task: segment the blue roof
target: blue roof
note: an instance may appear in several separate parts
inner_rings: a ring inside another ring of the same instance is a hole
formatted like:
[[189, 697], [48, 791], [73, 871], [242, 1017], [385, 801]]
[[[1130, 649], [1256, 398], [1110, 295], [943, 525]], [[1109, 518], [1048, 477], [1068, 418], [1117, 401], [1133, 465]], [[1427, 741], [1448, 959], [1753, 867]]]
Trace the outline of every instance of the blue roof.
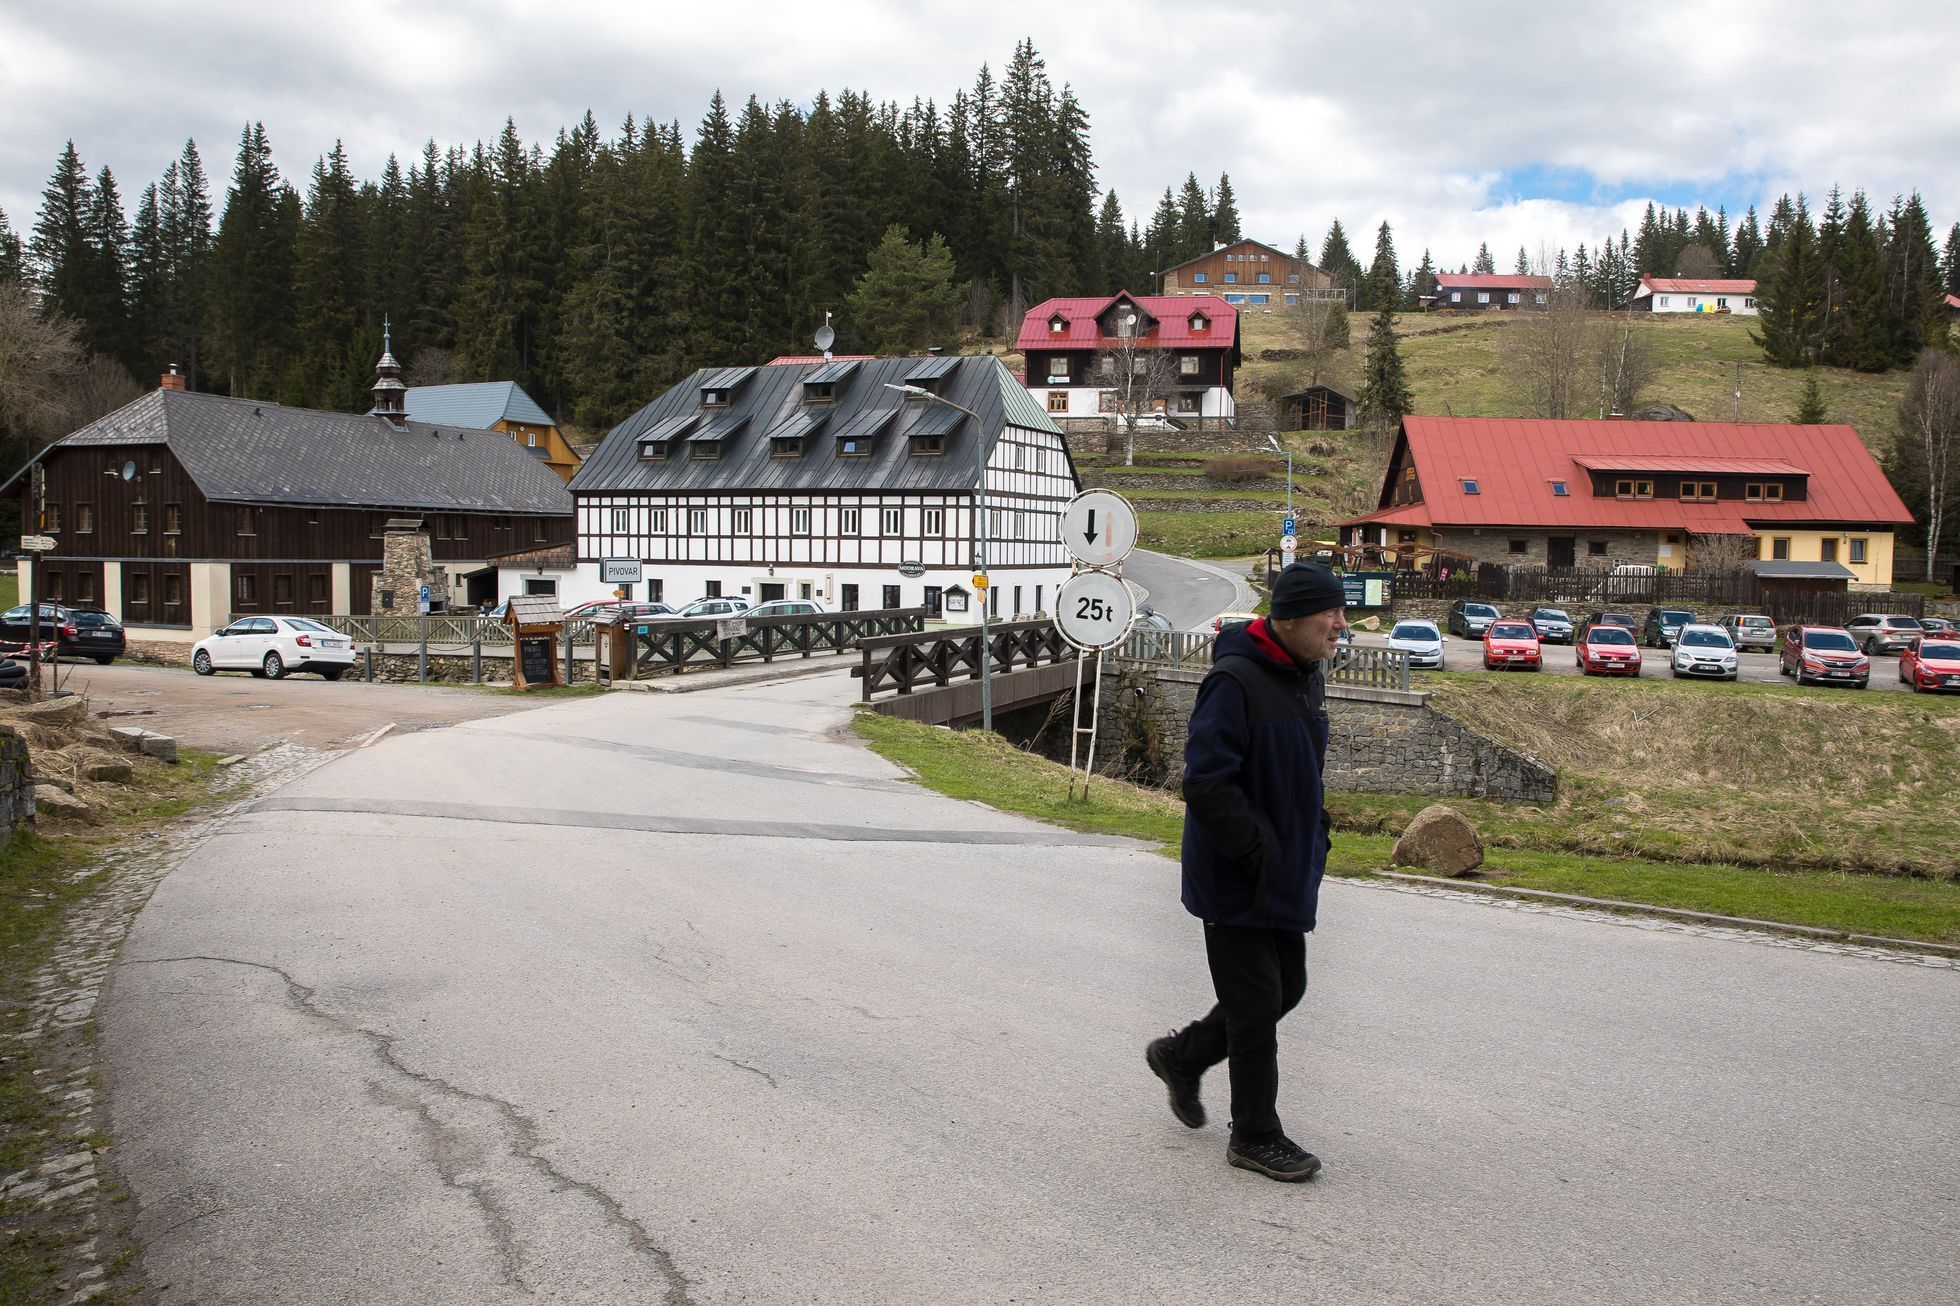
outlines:
[[513, 381], [498, 382], [456, 384], [407, 388], [404, 401], [407, 415], [414, 421], [490, 430], [500, 420], [552, 427], [556, 422]]

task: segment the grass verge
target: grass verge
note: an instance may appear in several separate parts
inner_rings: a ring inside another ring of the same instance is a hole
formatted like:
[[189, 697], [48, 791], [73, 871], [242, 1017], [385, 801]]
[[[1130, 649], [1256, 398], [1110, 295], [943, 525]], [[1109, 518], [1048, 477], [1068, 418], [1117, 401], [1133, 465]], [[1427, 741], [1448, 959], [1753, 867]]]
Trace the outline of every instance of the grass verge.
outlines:
[[[1490, 848], [1486, 882], [1905, 939], [1960, 944], [1960, 883], [1813, 870], [1776, 871], [1759, 867], [1594, 854], [1566, 849], [1499, 846]], [[924, 787], [1071, 829], [1132, 837], [1154, 843], [1163, 855], [1176, 857], [1184, 806], [1176, 794], [1097, 777], [1086, 798], [1069, 799], [1067, 768], [1018, 749], [995, 736], [935, 728], [861, 711], [854, 722], [857, 733], [880, 755], [911, 770]], [[1366, 878], [1390, 864], [1393, 834], [1347, 829], [1380, 804], [1410, 816], [1431, 800], [1372, 795], [1335, 795], [1333, 805], [1344, 827], [1334, 840], [1330, 874]], [[1508, 808], [1495, 804], [1457, 803], [1484, 830], [1495, 812], [1540, 813], [1554, 809]]]

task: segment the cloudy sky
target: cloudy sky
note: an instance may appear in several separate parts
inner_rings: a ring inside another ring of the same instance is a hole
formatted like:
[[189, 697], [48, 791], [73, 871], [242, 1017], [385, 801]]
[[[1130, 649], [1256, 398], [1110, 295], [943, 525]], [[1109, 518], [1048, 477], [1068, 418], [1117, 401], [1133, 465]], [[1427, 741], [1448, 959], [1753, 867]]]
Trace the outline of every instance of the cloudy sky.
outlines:
[[1230, 174], [1247, 234], [1289, 247], [1303, 231], [1314, 245], [1339, 216], [1365, 264], [1377, 222], [1390, 220], [1405, 267], [1427, 246], [1443, 267], [1469, 260], [1484, 240], [1507, 267], [1519, 248], [1571, 246], [1634, 224], [1647, 201], [1763, 209], [1783, 190], [1865, 189], [1879, 201], [1919, 189], [1941, 234], [1960, 214], [1960, 4], [1882, 0], [1647, 0], [1643, 3], [1275, 0], [1262, 4], [1082, 0], [1065, 6], [847, 0], [681, 6], [650, 0], [424, 0], [420, 3], [205, 0], [0, 0], [0, 205], [25, 235], [61, 145], [72, 138], [89, 169], [112, 168], [127, 205], [193, 137], [220, 192], [247, 120], [263, 120], [283, 172], [302, 184], [313, 160], [342, 139], [360, 176], [375, 177], [388, 153], [492, 138], [508, 114], [527, 141], [546, 141], [589, 108], [609, 130], [628, 114], [681, 122], [691, 136], [713, 92], [806, 104], [818, 89], [858, 88], [878, 99], [948, 101], [987, 62], [999, 71], [1021, 37], [1032, 37], [1056, 83], [1070, 82], [1090, 113], [1098, 175], [1131, 215], [1146, 217], [1165, 185]]

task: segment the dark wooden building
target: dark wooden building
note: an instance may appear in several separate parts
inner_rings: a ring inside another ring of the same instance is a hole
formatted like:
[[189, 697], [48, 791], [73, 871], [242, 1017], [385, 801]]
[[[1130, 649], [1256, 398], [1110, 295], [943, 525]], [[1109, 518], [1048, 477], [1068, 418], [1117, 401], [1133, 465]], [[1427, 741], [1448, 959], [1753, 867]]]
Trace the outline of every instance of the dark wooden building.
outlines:
[[[23, 522], [58, 541], [38, 562], [43, 599], [102, 608], [119, 617], [137, 638], [194, 640], [239, 613], [367, 613], [371, 575], [381, 565], [383, 524], [391, 517], [420, 517], [455, 591], [495, 553], [572, 539], [572, 498], [556, 474], [502, 433], [409, 421], [402, 414], [392, 358], [384, 355], [375, 415], [333, 413], [183, 391], [179, 377], [52, 445], [35, 460], [46, 470], [43, 503], [32, 503], [32, 478], [25, 468], [7, 485], [23, 497]], [[33, 563], [23, 563], [22, 594], [27, 595]]]
[[1356, 406], [1352, 398], [1323, 383], [1282, 397], [1279, 402], [1283, 425], [1282, 429], [1305, 430], [1342, 430], [1352, 428], [1356, 421]]

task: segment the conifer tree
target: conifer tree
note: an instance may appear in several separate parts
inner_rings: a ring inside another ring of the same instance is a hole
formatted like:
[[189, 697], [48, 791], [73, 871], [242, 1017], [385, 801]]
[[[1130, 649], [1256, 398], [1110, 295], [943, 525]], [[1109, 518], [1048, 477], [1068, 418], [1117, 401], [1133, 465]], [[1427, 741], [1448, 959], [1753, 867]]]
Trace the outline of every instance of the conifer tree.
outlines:
[[1823, 400], [1814, 368], [1807, 368], [1798, 409], [1791, 418], [1792, 423], [1807, 425], [1816, 425], [1828, 422], [1829, 416]]
[[1736, 226], [1733, 241], [1733, 248], [1729, 264], [1732, 275], [1743, 278], [1755, 279], [1759, 277], [1758, 261], [1763, 249], [1762, 239], [1755, 209], [1753, 205], [1748, 208], [1744, 217]]
[[[132, 368], [141, 376], [158, 373], [168, 351], [168, 327], [169, 262], [160, 213], [159, 187], [153, 183], [142, 190], [130, 227], [128, 284], [130, 333], [136, 358]], [[175, 185], [175, 162], [167, 169], [166, 178]]]
[[94, 204], [93, 187], [72, 140], [65, 145], [44, 193], [41, 209], [27, 249], [28, 267], [45, 310], [59, 313], [81, 324], [95, 296], [94, 278], [98, 267], [91, 253], [89, 223]]
[[1359, 415], [1364, 425], [1379, 432], [1393, 429], [1414, 405], [1406, 380], [1395, 332], [1393, 305], [1385, 304], [1375, 312], [1368, 338], [1358, 405]]
[[109, 168], [101, 168], [92, 191], [87, 224], [88, 257], [91, 263], [86, 313], [79, 320], [83, 342], [90, 351], [134, 368], [137, 364], [137, 352], [131, 331], [127, 282], [129, 257], [127, 224], [115, 180]]
[[1834, 344], [1839, 364], [1870, 372], [1885, 371], [1893, 363], [1893, 329], [1887, 308], [1881, 248], [1865, 194], [1855, 192], [1844, 227], [1839, 259], [1844, 310], [1837, 319], [1838, 332], [1826, 339]]
[[930, 345], [947, 343], [959, 303], [953, 283], [953, 260], [942, 238], [934, 234], [922, 245], [908, 240], [903, 228], [893, 224], [871, 254], [866, 271], [857, 281], [848, 304], [851, 318], [857, 325], [856, 337], [864, 351], [882, 354], [909, 352]]
[[1366, 306], [1384, 306], [1401, 307], [1402, 284], [1389, 223], [1385, 220], [1379, 224], [1374, 254], [1366, 277], [1367, 285]]
[[1242, 238], [1239, 216], [1233, 191], [1228, 174], [1221, 173], [1214, 199], [1212, 219], [1213, 226], [1212, 239], [1213, 247], [1236, 242]]
[[1355, 295], [1357, 307], [1366, 291], [1362, 269], [1350, 248], [1340, 221], [1334, 218], [1322, 243], [1317, 266], [1332, 278], [1336, 287], [1348, 290]]
[[1907, 198], [1895, 198], [1885, 223], [1882, 259], [1883, 311], [1889, 328], [1891, 363], [1908, 365], [1925, 347], [1945, 344], [1948, 321], [1931, 227], [1921, 196], [1915, 191]]
[[1654, 205], [1649, 201], [1635, 236], [1632, 249], [1633, 265], [1631, 271], [1637, 277], [1642, 275], [1667, 276], [1672, 268], [1672, 260], [1667, 257], [1667, 238]]
[[1960, 295], [1960, 222], [1956, 222], [1949, 231], [1943, 251], [1941, 266], [1941, 277], [1943, 293], [1949, 295]]
[[[1154, 213], [1144, 238], [1144, 253], [1151, 270], [1158, 273], [1183, 261], [1176, 253], [1180, 247], [1178, 234], [1179, 214], [1171, 189], [1166, 187]], [[1136, 287], [1127, 287], [1135, 294], [1147, 293]]]
[[0, 285], [10, 281], [20, 281], [23, 276], [23, 249], [19, 238], [12, 228], [4, 209], [0, 209]]
[[1766, 255], [1765, 276], [1758, 284], [1758, 329], [1751, 335], [1773, 365], [1789, 368], [1814, 364], [1823, 324], [1821, 278], [1815, 236], [1802, 195], [1797, 197], [1786, 224], [1780, 229], [1772, 222], [1778, 245]]
[[298, 238], [294, 271], [297, 385], [308, 405], [335, 411], [365, 411], [373, 366], [359, 334], [358, 271], [366, 265], [363, 235], [354, 182], [341, 141], [336, 141], [332, 150], [313, 169]]
[[211, 251], [209, 319], [212, 354], [225, 379], [227, 393], [237, 397], [275, 398], [287, 367], [293, 332], [292, 281], [299, 213], [298, 197], [284, 184], [274, 163], [262, 122], [244, 128], [222, 219]]
[[1522, 244], [1518, 250], [1514, 269], [1515, 275], [1524, 276], [1530, 274], [1530, 265], [1526, 249]]
[[1206, 194], [1193, 173], [1189, 173], [1179, 195], [1177, 243], [1173, 265], [1211, 252], [1211, 221]]
[[1488, 249], [1487, 243], [1480, 242], [1479, 250], [1471, 268], [1471, 273], [1477, 275], [1494, 275], [1494, 261]]
[[1429, 249], [1425, 246], [1418, 267], [1412, 276], [1404, 307], [1410, 309], [1418, 308], [1422, 300], [1436, 293], [1437, 280]]

